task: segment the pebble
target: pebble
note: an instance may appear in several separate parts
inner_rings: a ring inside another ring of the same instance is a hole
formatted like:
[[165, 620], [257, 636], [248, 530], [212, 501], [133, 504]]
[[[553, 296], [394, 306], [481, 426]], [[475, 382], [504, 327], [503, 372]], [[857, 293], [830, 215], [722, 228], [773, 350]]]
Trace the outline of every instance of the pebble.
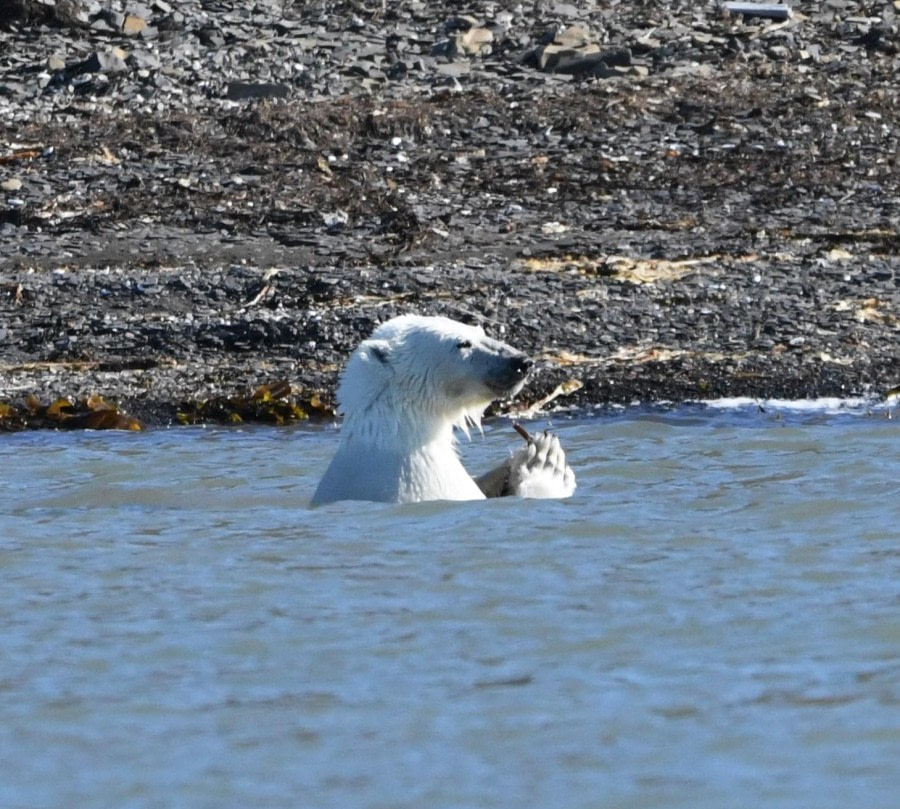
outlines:
[[126, 15], [122, 25], [123, 33], [127, 36], [136, 36], [142, 33], [147, 27], [146, 20], [133, 14]]

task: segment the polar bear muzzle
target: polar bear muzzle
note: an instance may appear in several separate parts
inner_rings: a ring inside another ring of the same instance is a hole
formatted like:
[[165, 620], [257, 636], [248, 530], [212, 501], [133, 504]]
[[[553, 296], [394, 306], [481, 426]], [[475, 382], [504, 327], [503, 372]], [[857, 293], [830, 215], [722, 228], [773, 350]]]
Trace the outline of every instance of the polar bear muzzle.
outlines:
[[533, 360], [525, 354], [514, 349], [504, 343], [486, 338], [479, 347], [480, 352], [484, 358], [485, 372], [482, 379], [491, 391], [499, 397], [508, 397], [516, 394], [524, 384], [530, 371], [534, 364]]
[[535, 361], [525, 354], [517, 352], [511, 356], [497, 357], [491, 365], [492, 371], [485, 381], [490, 389], [500, 397], [513, 396], [521, 390]]

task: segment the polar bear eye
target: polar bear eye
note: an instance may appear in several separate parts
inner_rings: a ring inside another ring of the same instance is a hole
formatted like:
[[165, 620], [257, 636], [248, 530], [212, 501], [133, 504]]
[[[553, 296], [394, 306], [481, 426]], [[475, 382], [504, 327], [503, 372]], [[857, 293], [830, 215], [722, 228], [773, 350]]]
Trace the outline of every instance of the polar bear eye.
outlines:
[[470, 349], [473, 345], [471, 341], [467, 340], [461, 340], [457, 342], [457, 348], [461, 350]]

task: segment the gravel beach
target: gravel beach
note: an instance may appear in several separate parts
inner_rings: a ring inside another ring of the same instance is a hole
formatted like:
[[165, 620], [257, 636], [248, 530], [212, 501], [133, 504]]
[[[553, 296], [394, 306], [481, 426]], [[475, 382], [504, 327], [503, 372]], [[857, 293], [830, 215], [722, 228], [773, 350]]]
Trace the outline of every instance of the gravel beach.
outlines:
[[900, 384], [900, 110], [900, 2], [798, 2], [787, 18], [730, 13], [726, 3], [615, 2], [300, 2], [0, 0], [0, 404], [0, 426], [54, 423], [36, 404], [99, 395], [149, 424], [237, 418], [223, 403], [233, 397], [246, 412], [251, 392], [268, 383], [256, 403], [282, 399], [287, 381], [298, 409], [327, 416], [339, 369], [353, 347], [380, 322], [402, 311], [444, 315], [475, 324], [536, 357], [539, 369], [521, 398], [530, 404], [575, 379], [549, 407], [706, 399], [882, 395]]

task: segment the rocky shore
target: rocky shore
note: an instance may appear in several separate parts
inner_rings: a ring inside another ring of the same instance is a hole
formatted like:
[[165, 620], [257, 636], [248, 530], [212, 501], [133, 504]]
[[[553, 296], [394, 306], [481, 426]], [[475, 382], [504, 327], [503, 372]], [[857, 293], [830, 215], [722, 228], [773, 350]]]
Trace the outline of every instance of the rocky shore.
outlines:
[[329, 414], [337, 372], [352, 347], [384, 319], [401, 312], [441, 314], [472, 323], [536, 356], [540, 368], [523, 397], [533, 403], [574, 379], [554, 404], [576, 407], [612, 402], [882, 394], [900, 384], [900, 111], [900, 2], [795, 2], [787, 19], [731, 13], [720, 3], [620, 2], [303, 2], [0, 0], [0, 404], [0, 426], [55, 423], [46, 407], [65, 395], [96, 411], [96, 393], [150, 424], [228, 418], [289, 395], [293, 413]]

